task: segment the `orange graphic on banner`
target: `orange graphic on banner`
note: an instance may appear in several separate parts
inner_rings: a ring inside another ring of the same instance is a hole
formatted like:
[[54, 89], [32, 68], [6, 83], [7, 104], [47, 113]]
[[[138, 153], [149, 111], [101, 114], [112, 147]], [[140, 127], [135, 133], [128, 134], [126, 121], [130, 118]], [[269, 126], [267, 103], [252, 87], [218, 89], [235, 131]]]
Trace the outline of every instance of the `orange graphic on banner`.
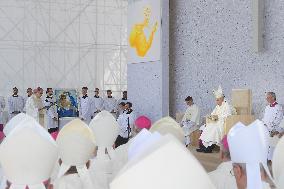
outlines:
[[138, 23], [134, 25], [130, 33], [129, 39], [129, 43], [131, 47], [136, 49], [136, 51], [137, 55], [141, 57], [145, 57], [150, 48], [151, 48], [154, 37], [155, 32], [157, 31], [158, 24], [157, 20], [155, 23], [150, 34], [148, 41], [147, 42], [147, 38], [144, 32], [144, 28], [148, 28], [151, 14], [151, 10], [149, 7], [145, 7], [147, 8], [144, 8], [144, 19], [143, 23]]

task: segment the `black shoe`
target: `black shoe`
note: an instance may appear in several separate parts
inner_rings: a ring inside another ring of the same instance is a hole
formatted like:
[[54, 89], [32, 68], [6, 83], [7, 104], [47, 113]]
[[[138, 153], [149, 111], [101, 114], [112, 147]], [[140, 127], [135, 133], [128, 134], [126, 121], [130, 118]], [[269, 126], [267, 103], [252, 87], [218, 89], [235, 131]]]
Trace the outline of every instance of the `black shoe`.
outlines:
[[198, 152], [205, 152], [204, 149], [200, 148], [195, 150]]

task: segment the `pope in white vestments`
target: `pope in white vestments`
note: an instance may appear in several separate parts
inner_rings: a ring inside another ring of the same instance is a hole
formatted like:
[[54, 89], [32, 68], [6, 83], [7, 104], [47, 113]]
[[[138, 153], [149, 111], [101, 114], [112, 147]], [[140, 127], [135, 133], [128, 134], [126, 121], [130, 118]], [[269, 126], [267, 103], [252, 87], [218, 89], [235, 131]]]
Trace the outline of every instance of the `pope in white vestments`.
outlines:
[[181, 124], [185, 134], [185, 144], [187, 147], [190, 143], [190, 134], [194, 131], [198, 129], [199, 128], [197, 128], [200, 123], [200, 112], [199, 108], [195, 103], [194, 105], [192, 97], [188, 96], [185, 100], [185, 101], [188, 106], [188, 107], [182, 119]]
[[211, 153], [213, 148], [213, 144], [219, 145], [222, 138], [224, 134], [224, 124], [226, 117], [227, 117], [232, 114], [232, 108], [224, 98], [224, 95], [221, 87], [219, 86], [218, 90], [213, 92], [214, 93], [216, 100], [217, 105], [211, 114], [208, 118], [210, 121], [209, 123], [205, 123], [207, 124], [201, 128], [202, 132], [200, 139], [202, 142], [202, 146], [201, 144], [200, 148], [196, 150], [199, 152]]
[[[282, 106], [277, 103], [276, 100], [276, 96], [274, 92], [268, 92], [266, 96], [266, 100], [270, 104], [266, 106], [263, 119], [262, 120], [264, 124], [267, 128], [270, 134], [271, 139], [273, 137], [279, 138], [278, 137], [278, 135], [284, 131], [284, 129], [280, 127], [280, 124], [283, 118], [283, 111]], [[271, 144], [269, 148], [268, 159], [268, 160], [272, 160], [273, 154], [273, 153], [275, 146], [274, 146]]]

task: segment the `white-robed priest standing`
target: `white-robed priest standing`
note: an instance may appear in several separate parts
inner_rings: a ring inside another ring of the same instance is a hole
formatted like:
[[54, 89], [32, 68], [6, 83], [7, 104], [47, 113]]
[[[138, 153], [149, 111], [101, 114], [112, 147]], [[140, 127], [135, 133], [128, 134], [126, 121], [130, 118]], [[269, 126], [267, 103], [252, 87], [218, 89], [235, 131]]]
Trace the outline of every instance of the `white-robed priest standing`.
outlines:
[[11, 119], [16, 115], [22, 112], [23, 112], [24, 106], [25, 105], [24, 102], [24, 98], [22, 96], [18, 95], [18, 91], [17, 87], [14, 87], [13, 90], [13, 95], [9, 97], [8, 98], [8, 107], [9, 119]]
[[104, 102], [103, 98], [99, 96], [99, 88], [95, 88], [95, 94], [92, 101], [92, 117], [94, 117], [100, 112], [103, 110], [103, 106]]
[[86, 87], [82, 87], [82, 97], [79, 98], [79, 116], [83, 122], [84, 121], [87, 124], [89, 124], [91, 120], [93, 114], [92, 109], [92, 100], [88, 95], [88, 88]]
[[49, 133], [52, 133], [58, 130], [58, 117], [56, 105], [56, 101], [53, 97], [53, 92], [52, 88], [47, 88], [46, 93], [46, 98], [44, 102], [44, 106], [46, 107], [45, 117], [46, 125], [47, 128]]
[[279, 141], [275, 149], [272, 162], [273, 162], [272, 166], [273, 176], [275, 183], [277, 189], [283, 189], [284, 187], [284, 150], [283, 152], [284, 146], [284, 138], [282, 137]]
[[104, 110], [105, 110], [113, 114], [113, 115], [116, 119], [117, 106], [117, 100], [112, 96], [112, 92], [111, 90], [107, 90], [107, 96], [108, 97], [104, 98]]
[[28, 98], [26, 103], [25, 108], [26, 114], [32, 117], [37, 121], [43, 126], [44, 126], [43, 119], [42, 120], [44, 113], [44, 106], [41, 97], [43, 94], [43, 89], [39, 87], [35, 89], [34, 88], [33, 94], [32, 96]]
[[[273, 92], [267, 92], [266, 97], [266, 99], [269, 104], [266, 106], [263, 119], [262, 120], [264, 124], [267, 128], [269, 132], [271, 141], [275, 140], [271, 138], [274, 138], [279, 139], [279, 135], [284, 132], [284, 128], [282, 128], [281, 129], [280, 124], [283, 118], [283, 111], [282, 106], [277, 103], [276, 98], [276, 94]], [[276, 147], [272, 144], [269, 144], [269, 147], [268, 160], [272, 160], [274, 148]]]
[[57, 137], [56, 141], [58, 145], [59, 149], [59, 160], [60, 166], [57, 179], [54, 180], [53, 187], [55, 189], [91, 189], [98, 188], [94, 185], [96, 184], [92, 178], [89, 171], [90, 161], [94, 156], [96, 148], [95, 138], [89, 126], [79, 119], [75, 119], [66, 124], [60, 131]]
[[198, 129], [198, 125], [200, 124], [200, 112], [199, 108], [194, 102], [192, 97], [190, 96], [188, 96], [185, 100], [186, 103], [188, 107], [182, 119], [181, 123], [180, 123], [184, 131], [185, 135], [185, 144], [187, 147], [190, 143], [190, 134], [194, 131]]
[[214, 94], [216, 100], [216, 104], [217, 104], [213, 111], [206, 119], [211, 121], [205, 125], [200, 128], [202, 131], [200, 138], [201, 142], [200, 143], [200, 147], [196, 150], [199, 152], [211, 153], [214, 147], [214, 145], [220, 145], [220, 142], [224, 134], [224, 122], [226, 117], [232, 114], [232, 108], [226, 100], [222, 89], [220, 85], [218, 89], [219, 90], [213, 90], [213, 94]]

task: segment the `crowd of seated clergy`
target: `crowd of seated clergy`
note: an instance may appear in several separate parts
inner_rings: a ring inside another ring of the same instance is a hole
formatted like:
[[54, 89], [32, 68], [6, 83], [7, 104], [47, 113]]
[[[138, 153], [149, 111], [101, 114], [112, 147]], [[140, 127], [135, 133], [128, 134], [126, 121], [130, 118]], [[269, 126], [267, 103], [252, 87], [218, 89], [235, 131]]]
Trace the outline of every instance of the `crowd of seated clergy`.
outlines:
[[[136, 117], [132, 109], [132, 102], [119, 102], [120, 114], [116, 120], [113, 111], [101, 110], [88, 121], [84, 114], [64, 125], [61, 130], [51, 134], [40, 124], [38, 117], [22, 112], [12, 116], [1, 133], [0, 158], [0, 189], [28, 188], [33, 189], [124, 189], [141, 188], [186, 189], [190, 188], [209, 189], [264, 189], [275, 188], [280, 189], [284, 188], [284, 166], [283, 162], [284, 154], [284, 143], [283, 130], [280, 123], [283, 118], [283, 111], [281, 106], [277, 104], [275, 92], [268, 92], [266, 98], [269, 104], [265, 109], [264, 119], [255, 121], [247, 126], [241, 123], [236, 123], [225, 137], [222, 128], [225, 118], [232, 114], [233, 110], [225, 99], [221, 87], [214, 92], [217, 104], [211, 115], [209, 115], [207, 124], [201, 127], [202, 133], [200, 137], [201, 141], [199, 152], [212, 152], [211, 145], [219, 145], [222, 162], [215, 171], [207, 173], [187, 148], [190, 143], [189, 135], [200, 123], [200, 109], [195, 105], [192, 97], [187, 97], [185, 101], [189, 107], [180, 124], [170, 117], [164, 117], [152, 124], [150, 119], [145, 116]], [[40, 87], [34, 90], [34, 97], [40, 99], [43, 91]], [[81, 99], [87, 99], [87, 88], [83, 87]], [[273, 146], [270, 142], [274, 138], [278, 138], [278, 144]], [[48, 88], [47, 96], [52, 96], [52, 89]], [[272, 167], [273, 175], [270, 171], [268, 162]]]

